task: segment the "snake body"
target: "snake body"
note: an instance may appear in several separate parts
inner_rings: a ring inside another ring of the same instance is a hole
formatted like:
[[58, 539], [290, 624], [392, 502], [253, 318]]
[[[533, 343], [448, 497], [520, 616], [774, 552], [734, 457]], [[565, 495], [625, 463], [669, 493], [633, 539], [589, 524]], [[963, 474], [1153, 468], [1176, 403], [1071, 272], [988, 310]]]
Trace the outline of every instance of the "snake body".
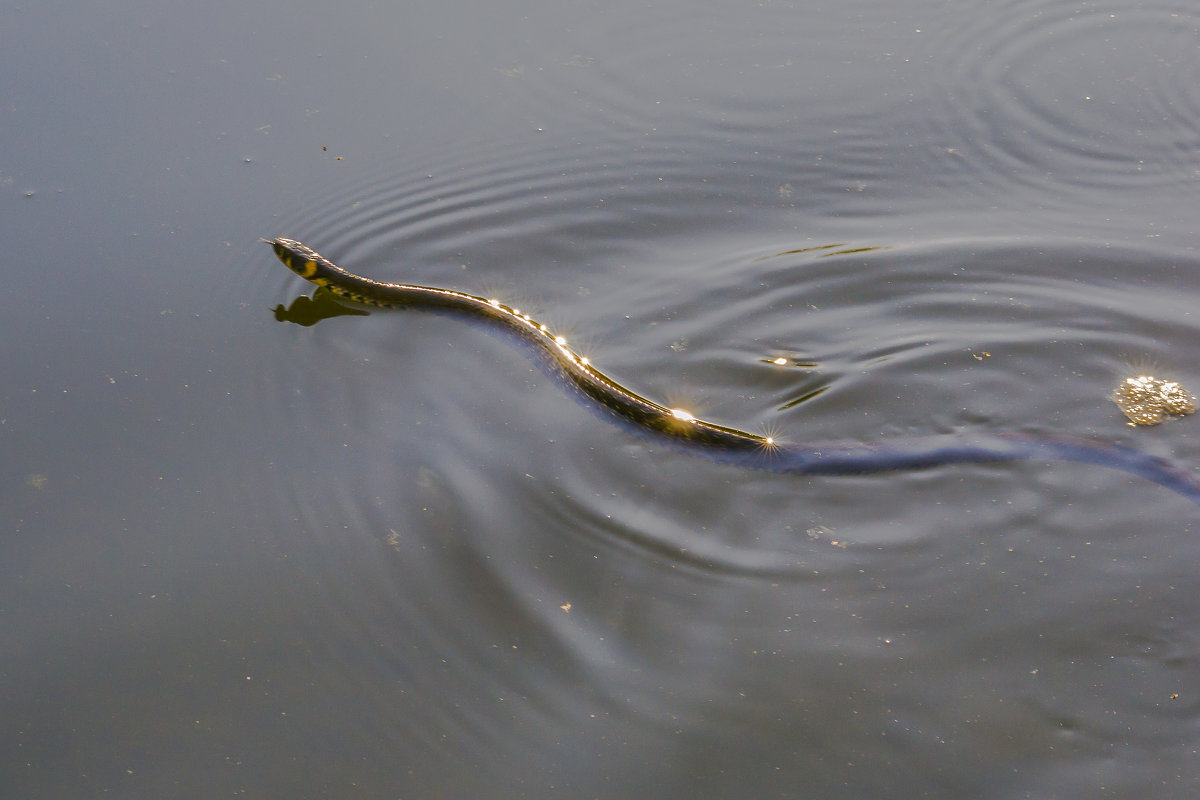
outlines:
[[279, 238], [269, 241], [279, 259], [296, 274], [347, 301], [383, 308], [443, 311], [479, 319], [527, 344], [550, 376], [640, 433], [724, 463], [771, 472], [806, 475], [855, 475], [928, 468], [952, 464], [976, 464], [1034, 460], [1083, 462], [1121, 470], [1161, 485], [1200, 505], [1200, 480], [1191, 472], [1167, 460], [1110, 442], [1056, 434], [1004, 433], [938, 435], [880, 443], [839, 442], [819, 443], [788, 443], [699, 419], [682, 410], [669, 408], [637, 394], [604, 374], [568, 346], [567, 341], [519, 310], [498, 301], [452, 290], [408, 284], [382, 283], [347, 272], [312, 249], [293, 239]]

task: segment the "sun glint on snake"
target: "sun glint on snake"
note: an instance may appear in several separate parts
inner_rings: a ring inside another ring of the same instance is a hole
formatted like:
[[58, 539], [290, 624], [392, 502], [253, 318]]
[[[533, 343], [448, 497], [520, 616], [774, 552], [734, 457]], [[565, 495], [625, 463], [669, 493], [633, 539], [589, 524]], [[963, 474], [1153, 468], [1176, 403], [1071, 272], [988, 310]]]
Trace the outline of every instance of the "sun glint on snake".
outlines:
[[[312, 249], [290, 238], [267, 240], [280, 260], [297, 275], [350, 302], [383, 308], [440, 311], [485, 321], [491, 329], [511, 335], [529, 347], [542, 368], [561, 384], [579, 394], [591, 407], [627, 424], [634, 431], [687, 451], [723, 463], [770, 472], [801, 475], [856, 475], [931, 468], [953, 464], [978, 464], [1031, 460], [1081, 462], [1123, 471], [1161, 485], [1200, 505], [1200, 482], [1194, 472], [1162, 458], [1102, 440], [1060, 434], [1012, 432], [942, 434], [869, 443], [846, 441], [807, 443], [784, 443], [772, 438], [709, 422], [680, 409], [669, 408], [637, 394], [604, 374], [570, 347], [566, 340], [519, 310], [497, 301], [457, 291], [417, 285], [382, 283], [347, 272]], [[1135, 405], [1152, 390], [1177, 398], [1177, 383], [1165, 388], [1152, 384], [1126, 386], [1125, 399], [1136, 413], [1154, 414]], [[1189, 413], [1192, 407], [1184, 400], [1173, 413]]]

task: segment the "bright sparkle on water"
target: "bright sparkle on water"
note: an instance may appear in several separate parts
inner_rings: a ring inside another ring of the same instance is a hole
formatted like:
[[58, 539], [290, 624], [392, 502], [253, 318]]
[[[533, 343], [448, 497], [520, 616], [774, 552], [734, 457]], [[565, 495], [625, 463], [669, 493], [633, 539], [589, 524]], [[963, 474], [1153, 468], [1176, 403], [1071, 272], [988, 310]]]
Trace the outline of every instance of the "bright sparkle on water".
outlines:
[[1160, 423], [1172, 415], [1187, 415], [1196, 411], [1196, 399], [1178, 382], [1161, 380], [1151, 376], [1143, 375], [1125, 379], [1112, 393], [1111, 398], [1130, 421], [1130, 425], [1152, 425]]

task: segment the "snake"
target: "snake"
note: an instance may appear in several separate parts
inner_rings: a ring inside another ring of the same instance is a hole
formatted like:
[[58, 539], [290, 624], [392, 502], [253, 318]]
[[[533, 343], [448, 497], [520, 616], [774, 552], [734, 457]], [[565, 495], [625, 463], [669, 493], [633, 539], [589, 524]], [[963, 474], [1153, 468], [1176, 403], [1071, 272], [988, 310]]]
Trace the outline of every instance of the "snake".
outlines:
[[700, 419], [684, 410], [659, 404], [618, 383], [569, 346], [567, 340], [517, 308], [492, 299], [448, 289], [409, 284], [384, 283], [350, 273], [297, 240], [282, 237], [268, 240], [279, 260], [297, 275], [349, 303], [388, 309], [411, 309], [441, 312], [482, 321], [489, 330], [506, 333], [525, 345], [548, 376], [583, 398], [594, 409], [628, 426], [636, 433], [717, 462], [773, 473], [815, 476], [848, 476], [934, 468], [954, 464], [993, 464], [1027, 460], [1076, 462], [1116, 469], [1160, 485], [1200, 505], [1200, 481], [1194, 472], [1158, 456], [1104, 440], [1056, 433], [998, 432], [957, 432], [875, 442], [841, 441], [793, 443]]

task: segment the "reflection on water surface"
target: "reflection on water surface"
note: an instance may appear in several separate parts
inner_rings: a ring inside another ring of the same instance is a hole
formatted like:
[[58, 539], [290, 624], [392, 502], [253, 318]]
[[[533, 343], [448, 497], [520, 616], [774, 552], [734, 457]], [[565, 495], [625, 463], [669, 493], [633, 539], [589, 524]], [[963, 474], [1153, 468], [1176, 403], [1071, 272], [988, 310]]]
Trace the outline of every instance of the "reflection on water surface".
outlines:
[[1019, 0], [998, 4], [719, 8], [424, 5], [401, 12], [246, 5], [196, 14], [133, 4], [61, 14], [46, 6], [13, 11], [0, 63], [7, 119], [0, 127], [0, 228], [9, 265], [8, 358], [0, 415], [8, 531], [0, 540], [0, 750], [8, 793], [23, 797], [218, 795], [305, 796], [793, 796], [798, 785], [817, 797], [1187, 796], [1194, 785], [1197, 625], [1194, 505], [1144, 481], [1092, 465], [1026, 462], [834, 479], [767, 475], [687, 457], [591, 417], [508, 344], [435, 316], [349, 313], [320, 295], [296, 302], [298, 285], [255, 241], [278, 231], [301, 237], [372, 277], [498, 296], [547, 324], [637, 392], [702, 417], [789, 441], [885, 441], [924, 435], [1006, 431], [1094, 437], [1199, 468], [1193, 417], [1134, 430], [1107, 397], [1131, 373], [1195, 384], [1194, 173], [1200, 82], [1192, 78], [1196, 15], [1158, 1], [1131, 9]]

